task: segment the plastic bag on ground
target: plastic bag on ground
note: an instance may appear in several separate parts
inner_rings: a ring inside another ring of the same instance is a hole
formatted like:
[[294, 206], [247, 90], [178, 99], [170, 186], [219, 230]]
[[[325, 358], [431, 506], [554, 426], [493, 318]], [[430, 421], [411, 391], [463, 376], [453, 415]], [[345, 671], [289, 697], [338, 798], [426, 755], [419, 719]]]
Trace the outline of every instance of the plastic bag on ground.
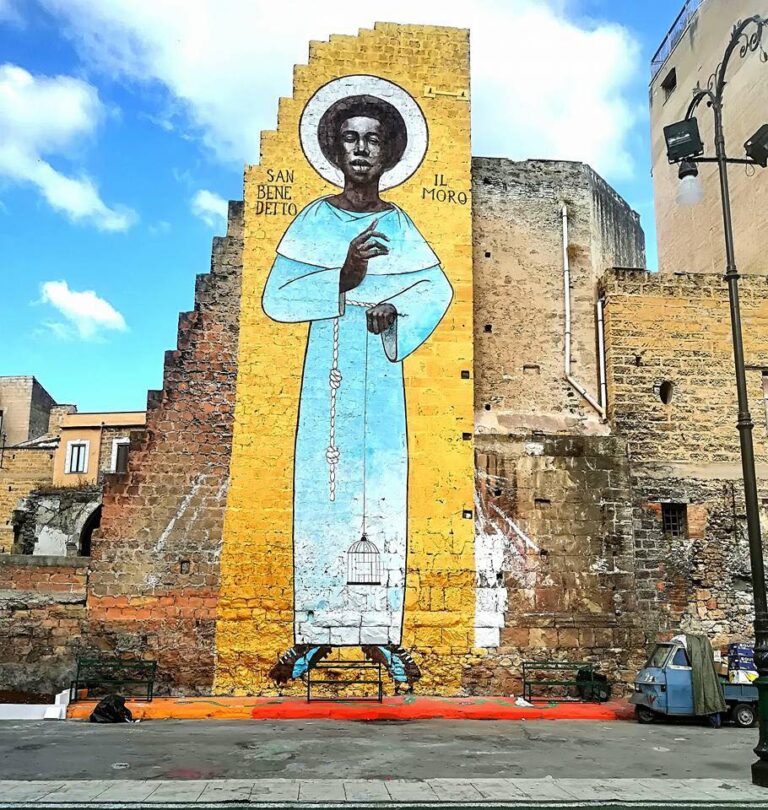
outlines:
[[133, 722], [132, 712], [125, 706], [125, 698], [120, 695], [113, 694], [107, 696], [100, 701], [94, 709], [89, 718], [90, 722], [97, 723], [114, 723]]

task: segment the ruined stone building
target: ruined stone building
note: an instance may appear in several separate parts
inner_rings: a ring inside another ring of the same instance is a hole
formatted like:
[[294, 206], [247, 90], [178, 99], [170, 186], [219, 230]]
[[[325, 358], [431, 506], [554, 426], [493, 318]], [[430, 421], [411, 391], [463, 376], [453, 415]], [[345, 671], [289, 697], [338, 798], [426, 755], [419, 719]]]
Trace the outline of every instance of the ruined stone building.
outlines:
[[[374, 29], [311, 44], [309, 63], [295, 68], [293, 97], [279, 100], [277, 130], [263, 133], [260, 165], [246, 166], [243, 202], [230, 202], [227, 234], [214, 239], [210, 272], [196, 277], [194, 309], [179, 317], [177, 348], [166, 352], [162, 390], [148, 392], [145, 428], [131, 432], [129, 472], [106, 479], [101, 518], [87, 558], [0, 556], [0, 631], [12, 641], [0, 653], [2, 679], [28, 689], [67, 683], [77, 654], [93, 650], [158, 660], [159, 692], [187, 694], [303, 694], [298, 670], [323, 656], [398, 658], [410, 686], [424, 694], [507, 694], [520, 690], [522, 660], [594, 660], [613, 679], [630, 680], [651, 642], [680, 628], [709, 632], [714, 644], [750, 637], [751, 597], [740, 481], [726, 290], [719, 274], [684, 265], [648, 273], [643, 237], [637, 214], [587, 165], [564, 161], [518, 161], [470, 156], [468, 31], [379, 23]], [[393, 256], [370, 258], [370, 278], [340, 294], [346, 259], [332, 243], [301, 237], [317, 218], [349, 242], [372, 217], [328, 202], [344, 181], [341, 158], [324, 140], [339, 109], [351, 119], [377, 122], [397, 140], [398, 127], [408, 135], [380, 178], [385, 201], [376, 227], [387, 237]], [[768, 433], [761, 409], [768, 329], [764, 275], [742, 281], [745, 329], [761, 486], [768, 480]], [[345, 405], [354, 390], [364, 392], [363, 472], [350, 463], [360, 411]], [[392, 410], [402, 409], [408, 435], [375, 432], [392, 414], [379, 409], [382, 389]], [[386, 499], [400, 497], [407, 485], [407, 537], [398, 536]], [[391, 302], [396, 319], [375, 333], [365, 313]], [[381, 390], [372, 371], [382, 352], [398, 371]], [[348, 510], [348, 533], [329, 529], [336, 506]], [[319, 537], [304, 533], [303, 508], [315, 511]], [[329, 582], [317, 578], [313, 554], [327, 561]], [[387, 489], [373, 473], [386, 453]], [[310, 478], [294, 462], [304, 457], [317, 464]], [[304, 456], [316, 433], [322, 454]], [[415, 264], [403, 272], [397, 250]], [[326, 548], [338, 541], [342, 552], [328, 558]], [[349, 342], [363, 333], [363, 350]]]
[[102, 486], [107, 475], [127, 473], [130, 433], [144, 428], [146, 414], [128, 412], [78, 413], [76, 406], [56, 403], [34, 377], [0, 377], [0, 402], [6, 427], [0, 455], [0, 555], [7, 553], [56, 556], [77, 556], [90, 553], [90, 534], [99, 524]]

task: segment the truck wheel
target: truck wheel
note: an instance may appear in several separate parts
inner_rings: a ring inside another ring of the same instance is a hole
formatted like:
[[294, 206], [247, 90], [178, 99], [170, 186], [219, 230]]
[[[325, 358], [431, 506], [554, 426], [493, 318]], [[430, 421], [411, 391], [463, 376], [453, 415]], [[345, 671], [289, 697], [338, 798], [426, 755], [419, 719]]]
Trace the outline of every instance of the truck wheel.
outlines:
[[742, 703], [736, 705], [732, 711], [732, 717], [736, 725], [743, 728], [748, 728], [753, 726], [756, 721], [756, 714], [755, 707], [749, 704]]
[[656, 718], [656, 714], [652, 710], [645, 706], [637, 705], [635, 711], [635, 716], [638, 722], [642, 724], [647, 724], [655, 722]]

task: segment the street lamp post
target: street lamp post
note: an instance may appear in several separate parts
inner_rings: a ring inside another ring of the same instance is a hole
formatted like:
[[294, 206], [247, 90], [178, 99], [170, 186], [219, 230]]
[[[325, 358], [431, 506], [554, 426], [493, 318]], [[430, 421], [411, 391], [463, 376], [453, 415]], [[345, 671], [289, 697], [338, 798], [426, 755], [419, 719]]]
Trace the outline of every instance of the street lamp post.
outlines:
[[[680, 164], [679, 174], [681, 181], [699, 174], [695, 164], [702, 162], [717, 162], [719, 175], [725, 243], [726, 267], [724, 277], [728, 284], [738, 406], [737, 426], [739, 431], [754, 602], [755, 662], [759, 677], [756, 682], [759, 698], [758, 710], [759, 740], [754, 750], [759, 759], [752, 765], [752, 782], [768, 788], [768, 613], [752, 432], [753, 423], [749, 410], [740, 312], [738, 282], [739, 276], [736, 265], [728, 180], [728, 163], [738, 163], [765, 167], [768, 162], [768, 127], [762, 126], [745, 145], [747, 158], [731, 158], [727, 157], [723, 124], [723, 96], [726, 85], [726, 73], [731, 57], [738, 48], [741, 59], [758, 50], [761, 61], [768, 62], [768, 55], [762, 46], [762, 35], [768, 19], [757, 15], [736, 23], [722, 60], [708, 81], [706, 88], [697, 87], [684, 120], [665, 128], [669, 162]], [[703, 147], [694, 113], [703, 100], [713, 110], [715, 158], [703, 157]]]

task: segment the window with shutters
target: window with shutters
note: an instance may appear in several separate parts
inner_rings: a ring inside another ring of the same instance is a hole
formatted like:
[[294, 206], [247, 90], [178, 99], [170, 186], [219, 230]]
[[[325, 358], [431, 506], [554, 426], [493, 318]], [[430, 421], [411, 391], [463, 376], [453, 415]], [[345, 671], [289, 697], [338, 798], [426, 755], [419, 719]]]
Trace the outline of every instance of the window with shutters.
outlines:
[[84, 440], [82, 441], [71, 441], [67, 443], [67, 452], [65, 464], [65, 473], [70, 474], [83, 474], [87, 472], [88, 466], [89, 441]]
[[112, 446], [112, 453], [111, 472], [123, 474], [127, 472], [128, 468], [128, 456], [130, 439], [126, 438], [113, 439]]

